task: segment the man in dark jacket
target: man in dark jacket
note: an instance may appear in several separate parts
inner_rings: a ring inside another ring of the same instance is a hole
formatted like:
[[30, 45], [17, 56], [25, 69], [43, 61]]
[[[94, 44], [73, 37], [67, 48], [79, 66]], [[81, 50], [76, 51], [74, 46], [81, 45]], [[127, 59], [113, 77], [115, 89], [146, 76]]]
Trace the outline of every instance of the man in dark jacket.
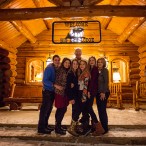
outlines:
[[60, 57], [58, 55], [54, 55], [53, 58], [53, 63], [48, 65], [45, 70], [44, 73], [42, 83], [43, 83], [42, 98], [42, 104], [40, 110], [39, 120], [38, 125], [38, 133], [45, 134], [50, 134], [53, 129], [49, 126], [48, 125], [48, 120], [50, 116], [53, 106], [54, 99], [55, 97], [54, 86], [56, 70], [59, 67], [60, 63]]

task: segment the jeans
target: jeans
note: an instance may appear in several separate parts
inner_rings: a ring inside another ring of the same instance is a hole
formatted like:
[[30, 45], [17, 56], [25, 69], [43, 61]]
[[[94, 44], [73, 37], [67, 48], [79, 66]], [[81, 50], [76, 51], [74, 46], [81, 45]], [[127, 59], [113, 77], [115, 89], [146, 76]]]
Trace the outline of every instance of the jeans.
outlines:
[[67, 107], [62, 107], [64, 108], [57, 108], [55, 115], [56, 123], [57, 124], [61, 125], [62, 121], [67, 110]]
[[105, 100], [101, 100], [100, 97], [100, 93], [97, 94], [96, 99], [97, 107], [99, 115], [100, 121], [102, 125], [102, 126], [106, 132], [107, 130], [108, 132], [108, 118], [106, 108], [107, 102], [110, 92], [106, 92], [108, 93], [105, 93], [106, 99]]
[[42, 99], [42, 105], [41, 105], [39, 118], [38, 127], [39, 130], [44, 130], [48, 125], [48, 120], [52, 111], [54, 99], [55, 99], [55, 93], [51, 91], [47, 90], [43, 90], [45, 91], [42, 91], [43, 98]]
[[72, 105], [72, 118], [74, 121], [78, 121], [79, 117], [81, 113], [81, 100], [77, 99], [75, 99], [75, 103], [73, 104]]
[[[82, 116], [80, 120], [78, 120], [82, 123], [87, 123], [85, 122], [89, 123], [90, 115], [89, 117], [88, 106], [87, 100], [86, 102], [83, 102], [81, 101], [81, 106], [80, 104], [79, 110], [81, 110], [80, 114], [81, 112], [82, 114]], [[79, 97], [80, 101], [82, 98], [82, 94], [83, 92], [81, 89], [79, 92]]]
[[87, 106], [88, 104], [87, 108], [88, 106], [88, 112], [91, 117], [91, 120], [96, 123], [98, 122], [97, 116], [96, 115], [93, 109], [94, 96], [91, 96], [87, 101]]

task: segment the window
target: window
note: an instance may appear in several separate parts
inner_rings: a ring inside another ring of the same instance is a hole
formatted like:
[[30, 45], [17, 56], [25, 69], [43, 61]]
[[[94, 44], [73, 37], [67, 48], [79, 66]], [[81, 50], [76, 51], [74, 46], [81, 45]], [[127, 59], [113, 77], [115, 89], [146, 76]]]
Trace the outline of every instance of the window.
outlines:
[[126, 82], [126, 63], [122, 60], [116, 59], [112, 61], [112, 77], [113, 79], [112, 78], [113, 82]]
[[129, 57], [127, 56], [114, 56], [110, 57], [109, 65], [110, 63], [109, 69], [112, 71], [109, 71], [110, 75], [110, 82], [115, 82], [115, 83], [119, 82], [127, 84], [129, 83]]
[[40, 59], [35, 59], [36, 58], [32, 59], [27, 59], [26, 68], [26, 83], [29, 84], [27, 83], [32, 84], [33, 84], [37, 83], [35, 84], [41, 83], [43, 77], [44, 65], [44, 60]]

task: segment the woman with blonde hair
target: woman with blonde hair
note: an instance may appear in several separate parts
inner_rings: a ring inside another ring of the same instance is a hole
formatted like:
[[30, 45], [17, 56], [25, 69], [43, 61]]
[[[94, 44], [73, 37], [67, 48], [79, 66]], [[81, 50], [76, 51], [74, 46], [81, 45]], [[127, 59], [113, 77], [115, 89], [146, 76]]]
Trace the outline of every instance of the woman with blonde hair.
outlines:
[[90, 132], [89, 119], [88, 116], [89, 118], [88, 113], [88, 106], [87, 102], [88, 98], [88, 84], [90, 77], [90, 73], [88, 67], [87, 61], [85, 60], [81, 60], [80, 63], [79, 67], [80, 71], [79, 78], [78, 77], [79, 89], [79, 94], [78, 94], [81, 104], [80, 102], [81, 106], [80, 106], [81, 108], [81, 112], [83, 116], [84, 114], [84, 119], [88, 119], [88, 120], [83, 121], [82, 124], [82, 129], [81, 127], [78, 131], [79, 134], [86, 135]]
[[69, 103], [72, 104], [72, 117], [71, 124], [68, 129], [68, 132], [73, 135], [75, 136], [79, 136], [78, 135], [76, 132], [76, 128], [77, 122], [79, 118], [80, 110], [79, 111], [80, 107], [80, 99], [78, 97], [79, 86], [78, 85], [78, 71], [79, 63], [77, 59], [73, 59], [75, 60], [72, 60], [71, 67], [71, 69], [68, 74], [67, 79], [67, 83], [66, 87], [68, 88], [66, 88], [67, 94], [68, 99], [69, 97]]

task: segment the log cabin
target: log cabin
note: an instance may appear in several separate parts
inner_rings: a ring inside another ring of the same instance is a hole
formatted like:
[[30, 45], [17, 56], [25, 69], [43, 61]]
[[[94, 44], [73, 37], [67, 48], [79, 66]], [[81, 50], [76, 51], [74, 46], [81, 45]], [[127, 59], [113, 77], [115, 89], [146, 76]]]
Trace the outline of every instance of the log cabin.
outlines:
[[[19, 95], [21, 99], [22, 92], [20, 89], [16, 91], [16, 87], [19, 86], [23, 88], [26, 96], [30, 95], [30, 88], [34, 91], [33, 87], [37, 89], [42, 86], [41, 81], [44, 69], [47, 64], [47, 60], [51, 59], [54, 54], [58, 54], [62, 58], [67, 57], [71, 59], [74, 58], [74, 51], [76, 47], [80, 47], [82, 50], [82, 57], [87, 59], [91, 56], [95, 56], [96, 58], [103, 57], [107, 60], [107, 67], [109, 71], [109, 82], [121, 82], [122, 88], [122, 97], [123, 103], [133, 103], [133, 88], [137, 80], [142, 82], [146, 81], [146, 37], [145, 39], [146, 31], [146, 0], [67, 0], [1, 0], [0, 3], [0, 105], [4, 106], [6, 103], [4, 99], [12, 97], [12, 85], [16, 84], [13, 96]], [[67, 40], [67, 35], [72, 32], [76, 28], [81, 28], [86, 39], [86, 40], [73, 39]], [[37, 95], [32, 95], [30, 97], [35, 102]], [[120, 76], [118, 79], [113, 76], [117, 72]], [[40, 92], [38, 96], [41, 96], [41, 90]], [[70, 28], [66, 27], [70, 24]]]

